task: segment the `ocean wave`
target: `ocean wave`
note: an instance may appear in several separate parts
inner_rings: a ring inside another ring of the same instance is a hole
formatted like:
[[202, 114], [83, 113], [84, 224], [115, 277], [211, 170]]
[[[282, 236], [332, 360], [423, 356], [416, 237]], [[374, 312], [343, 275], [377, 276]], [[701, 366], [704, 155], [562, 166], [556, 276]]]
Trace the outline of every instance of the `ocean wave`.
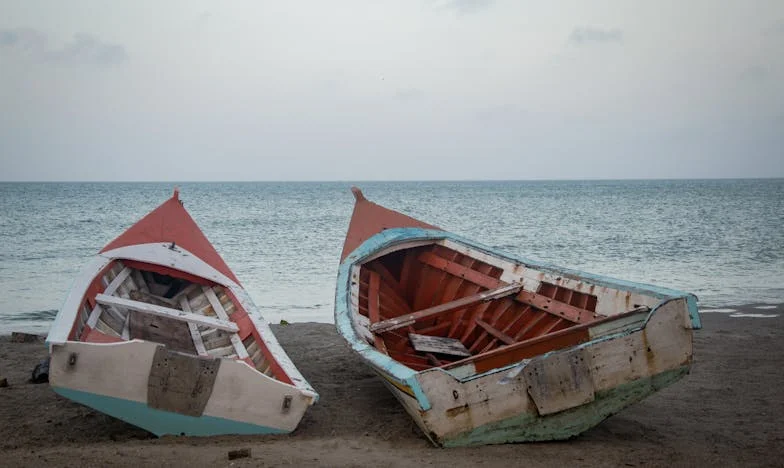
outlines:
[[42, 310], [40, 311], [27, 312], [21, 313], [4, 315], [0, 315], [0, 321], [7, 322], [32, 321], [53, 321], [57, 314], [58, 310]]

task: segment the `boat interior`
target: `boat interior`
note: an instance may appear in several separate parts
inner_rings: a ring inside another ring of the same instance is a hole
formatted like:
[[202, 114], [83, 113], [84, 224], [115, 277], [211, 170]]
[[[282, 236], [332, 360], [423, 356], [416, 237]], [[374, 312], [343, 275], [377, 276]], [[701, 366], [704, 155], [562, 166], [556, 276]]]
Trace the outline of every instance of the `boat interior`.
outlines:
[[91, 283], [83, 300], [69, 339], [82, 342], [109, 343], [138, 339], [160, 343], [172, 350], [208, 358], [221, 358], [242, 360], [266, 376], [291, 383], [289, 379], [270, 354], [259, 333], [234, 295], [226, 288], [205, 279], [174, 270], [167, 271], [162, 267], [129, 260], [124, 261], [116, 260], [103, 269]]
[[572, 289], [543, 280], [537, 282], [536, 291], [525, 290], [522, 282], [502, 281], [503, 269], [443, 245], [427, 244], [398, 250], [363, 263], [360, 268], [357, 289], [358, 304], [355, 327], [369, 344], [409, 368], [419, 371], [435, 367], [454, 368], [470, 363], [475, 365], [477, 371], [490, 369], [589, 340], [588, 328], [602, 321], [610, 321], [633, 313], [644, 318], [647, 307], [635, 305], [610, 317], [596, 313], [598, 296]]

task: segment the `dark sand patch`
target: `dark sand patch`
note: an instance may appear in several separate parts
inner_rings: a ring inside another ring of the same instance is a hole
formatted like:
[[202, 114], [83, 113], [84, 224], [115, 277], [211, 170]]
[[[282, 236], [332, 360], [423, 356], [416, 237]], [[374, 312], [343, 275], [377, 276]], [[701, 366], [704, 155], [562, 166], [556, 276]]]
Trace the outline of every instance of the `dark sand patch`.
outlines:
[[[0, 389], [0, 447], [3, 465], [25, 465], [206, 466], [231, 464], [235, 466], [406, 466], [426, 464], [460, 466], [619, 466], [716, 465], [782, 466], [784, 462], [784, 396], [784, 318], [735, 318], [719, 313], [703, 315], [704, 329], [696, 332], [694, 369], [689, 377], [615, 416], [576, 439], [564, 442], [522, 444], [458, 449], [439, 449], [431, 447], [392, 395], [349, 349], [330, 324], [300, 323], [273, 328], [288, 353], [321, 396], [292, 435], [271, 437], [152, 438], [145, 432], [57, 396], [46, 386], [27, 383], [32, 368], [47, 352], [41, 343], [10, 343], [8, 337], [0, 338], [0, 377], [7, 377], [10, 387]], [[249, 447], [253, 457], [228, 461], [227, 451]], [[734, 307], [740, 312], [760, 312], [750, 307]]]

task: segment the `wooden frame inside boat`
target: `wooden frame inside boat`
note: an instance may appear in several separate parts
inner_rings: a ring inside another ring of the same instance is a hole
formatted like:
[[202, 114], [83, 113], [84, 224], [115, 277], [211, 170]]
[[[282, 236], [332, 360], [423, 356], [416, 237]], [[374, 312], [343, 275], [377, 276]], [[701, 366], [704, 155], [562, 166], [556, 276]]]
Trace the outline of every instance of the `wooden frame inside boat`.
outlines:
[[[108, 343], [139, 339], [157, 342], [172, 350], [207, 357], [237, 359], [242, 360], [269, 377], [291, 384], [291, 380], [275, 362], [257, 332], [251, 327], [237, 326], [247, 314], [229, 289], [215, 283], [174, 270], [167, 270], [160, 266], [133, 261], [116, 260], [110, 263], [92, 283], [80, 306], [81, 313], [75, 323], [69, 339], [73, 341]], [[97, 293], [100, 285], [104, 292]]]
[[[367, 261], [359, 267], [358, 300], [358, 314], [366, 319], [358, 319], [371, 334], [365, 333], [368, 343], [397, 361], [417, 371], [438, 367], [448, 369], [469, 363], [480, 367], [497, 366], [517, 360], [579, 343], [588, 339], [587, 326], [609, 318], [596, 312], [598, 300], [594, 294], [544, 280], [535, 282], [536, 291], [526, 290], [524, 281], [506, 282], [501, 279], [504, 270], [496, 259], [496, 265], [480, 260], [481, 254], [470, 250], [449, 248], [443, 241], [406, 248], [397, 247], [394, 251]], [[411, 336], [425, 335], [436, 338], [446, 346], [443, 352], [418, 349]], [[646, 304], [634, 304], [622, 312], [637, 314], [650, 309]], [[471, 356], [449, 351], [448, 344], [459, 343]], [[498, 356], [491, 362], [486, 362], [485, 356]], [[504, 348], [504, 355], [492, 352]]]

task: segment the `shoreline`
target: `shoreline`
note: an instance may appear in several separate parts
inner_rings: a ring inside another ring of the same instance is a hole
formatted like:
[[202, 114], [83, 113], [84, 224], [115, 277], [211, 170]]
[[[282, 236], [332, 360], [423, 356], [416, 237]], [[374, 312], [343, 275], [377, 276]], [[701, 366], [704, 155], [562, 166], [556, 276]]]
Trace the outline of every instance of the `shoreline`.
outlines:
[[[120, 465], [204, 466], [229, 463], [235, 466], [278, 465], [321, 466], [406, 466], [412, 463], [463, 466], [510, 464], [508, 460], [536, 466], [644, 466], [731, 464], [780, 466], [784, 450], [784, 427], [777, 421], [784, 412], [784, 399], [777, 393], [784, 383], [784, 303], [773, 309], [757, 309], [755, 304], [702, 310], [703, 328], [695, 333], [695, 360], [691, 375], [609, 419], [570, 441], [445, 449], [433, 448], [381, 381], [351, 351], [330, 323], [301, 322], [271, 326], [285, 350], [321, 396], [320, 401], [308, 410], [299, 427], [289, 436], [166, 437], [157, 439], [142, 430], [57, 396], [47, 385], [27, 383], [32, 368], [47, 355], [44, 343], [12, 343], [8, 335], [0, 337], [0, 376], [8, 379], [9, 387], [0, 389], [0, 445], [4, 463], [19, 465]], [[250, 447], [252, 457], [228, 461], [227, 452]], [[766, 315], [771, 317], [738, 316], [734, 314]]]

